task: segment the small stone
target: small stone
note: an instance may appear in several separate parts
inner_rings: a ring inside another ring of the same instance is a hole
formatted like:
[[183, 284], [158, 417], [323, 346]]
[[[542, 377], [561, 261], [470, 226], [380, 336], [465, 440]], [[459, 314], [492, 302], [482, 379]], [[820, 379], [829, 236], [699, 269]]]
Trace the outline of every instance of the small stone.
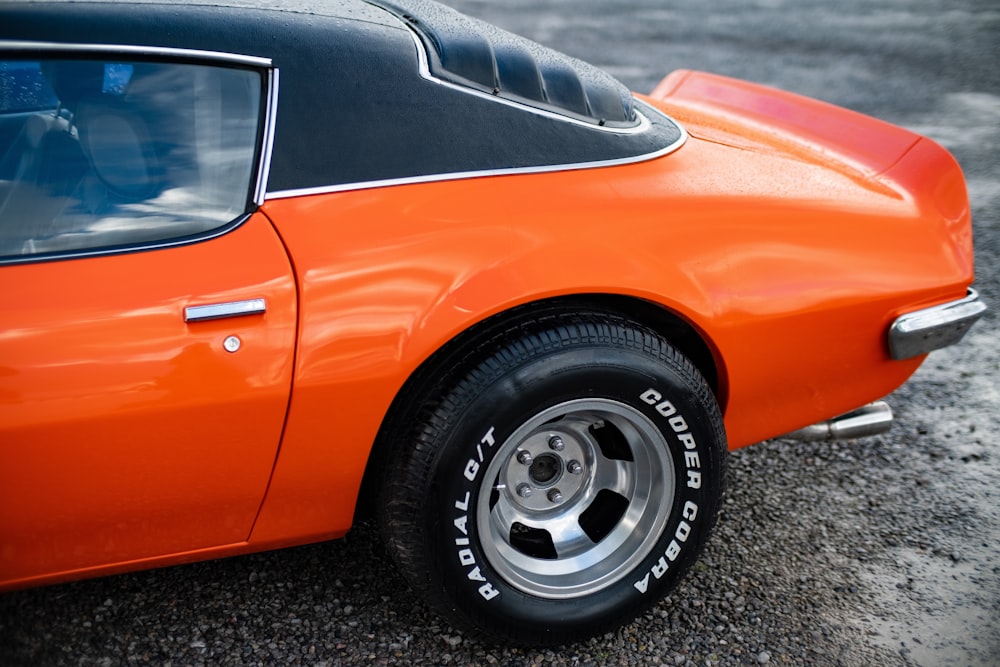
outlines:
[[771, 654], [766, 651], [762, 651], [757, 657], [758, 663], [763, 665], [769, 663], [771, 658]]

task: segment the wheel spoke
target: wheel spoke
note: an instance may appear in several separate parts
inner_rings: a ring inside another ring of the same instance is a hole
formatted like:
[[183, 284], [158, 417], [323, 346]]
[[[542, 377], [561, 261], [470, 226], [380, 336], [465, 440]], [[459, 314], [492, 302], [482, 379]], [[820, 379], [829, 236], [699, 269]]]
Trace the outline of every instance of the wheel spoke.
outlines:
[[567, 513], [555, 520], [546, 521], [543, 528], [549, 532], [559, 558], [569, 558], [594, 545], [593, 541], [583, 530], [579, 522], [579, 517], [575, 514]]
[[567, 557], [577, 551], [593, 546], [593, 542], [580, 526], [579, 513], [575, 507], [559, 512], [535, 514], [524, 511], [505, 496], [501, 496], [491, 512], [491, 523], [500, 534], [496, 536], [508, 541], [512, 526], [516, 523], [531, 528], [546, 531], [550, 536], [559, 558]]
[[497, 535], [506, 541], [513, 525], [517, 523], [533, 528], [545, 529], [545, 524], [523, 510], [519, 506], [512, 502], [506, 494], [501, 493], [500, 497], [490, 513], [491, 523], [501, 535]]
[[635, 463], [630, 461], [616, 460], [606, 458], [598, 452], [595, 464], [594, 487], [598, 490], [604, 489], [630, 499], [633, 493], [636, 468]]

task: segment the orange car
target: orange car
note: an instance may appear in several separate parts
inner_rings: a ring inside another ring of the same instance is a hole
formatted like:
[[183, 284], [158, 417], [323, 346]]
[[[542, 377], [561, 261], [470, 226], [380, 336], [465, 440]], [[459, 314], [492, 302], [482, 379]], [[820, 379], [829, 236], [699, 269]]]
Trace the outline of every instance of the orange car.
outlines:
[[962, 173], [945, 149], [904, 129], [819, 102], [710, 74], [676, 71], [645, 97], [587, 65], [430, 2], [414, 0], [209, 5], [168, 3], [4, 2], [0, 7], [0, 275], [5, 285], [0, 333], [0, 587], [10, 589], [337, 538], [349, 530], [360, 506], [374, 512], [400, 568], [428, 603], [454, 623], [500, 640], [557, 644], [605, 631], [647, 609], [675, 585], [707, 537], [722, 491], [725, 451], [794, 431], [801, 437], [853, 437], [885, 428], [892, 415], [879, 399], [907, 380], [930, 350], [956, 342], [985, 308], [974, 292], [970, 214]]

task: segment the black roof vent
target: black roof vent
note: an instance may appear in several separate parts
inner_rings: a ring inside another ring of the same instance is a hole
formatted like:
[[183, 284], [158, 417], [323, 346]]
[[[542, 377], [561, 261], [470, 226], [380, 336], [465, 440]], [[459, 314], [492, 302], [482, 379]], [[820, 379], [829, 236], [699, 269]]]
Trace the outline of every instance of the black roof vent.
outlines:
[[590, 65], [429, 0], [375, 0], [374, 4], [384, 7], [408, 23], [422, 39], [427, 53], [431, 74], [437, 78], [506, 99], [597, 125], [622, 128], [638, 125], [638, 120], [630, 91], [610, 75]]

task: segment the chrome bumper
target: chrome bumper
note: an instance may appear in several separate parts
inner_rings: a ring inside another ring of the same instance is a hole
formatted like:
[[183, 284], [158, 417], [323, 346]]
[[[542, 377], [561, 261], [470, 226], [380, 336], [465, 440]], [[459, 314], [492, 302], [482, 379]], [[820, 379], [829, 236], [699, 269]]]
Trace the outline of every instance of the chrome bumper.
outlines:
[[891, 357], [896, 360], [906, 359], [954, 344], [961, 340], [970, 327], [980, 318], [987, 308], [974, 289], [969, 288], [967, 296], [962, 299], [905, 314], [897, 318], [889, 329], [888, 338]]

